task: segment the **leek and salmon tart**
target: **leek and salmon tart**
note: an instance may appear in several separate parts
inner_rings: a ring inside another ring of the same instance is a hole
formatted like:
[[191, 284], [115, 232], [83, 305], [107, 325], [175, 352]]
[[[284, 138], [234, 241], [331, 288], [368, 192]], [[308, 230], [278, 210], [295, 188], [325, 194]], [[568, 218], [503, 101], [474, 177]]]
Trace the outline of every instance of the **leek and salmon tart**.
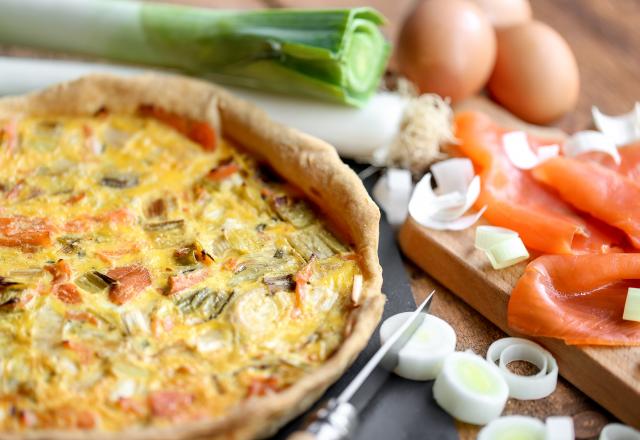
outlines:
[[357, 177], [339, 159], [330, 145], [271, 122], [262, 112], [211, 85], [178, 77], [148, 76], [126, 79], [108, 76], [91, 76], [28, 96], [0, 100], [0, 437], [117, 438], [124, 434], [134, 438], [252, 438], [269, 434], [312, 403], [346, 368], [365, 345], [379, 319], [384, 301], [376, 252], [379, 214]]

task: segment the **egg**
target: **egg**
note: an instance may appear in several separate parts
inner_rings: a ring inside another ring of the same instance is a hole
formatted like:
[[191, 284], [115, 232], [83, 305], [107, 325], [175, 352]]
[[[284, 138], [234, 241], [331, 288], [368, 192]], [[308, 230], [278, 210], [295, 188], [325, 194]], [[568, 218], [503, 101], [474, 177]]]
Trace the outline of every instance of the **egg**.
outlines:
[[569, 46], [560, 34], [546, 24], [536, 21], [530, 22], [498, 31], [498, 52], [494, 70], [488, 83], [488, 87], [494, 99], [517, 116], [529, 122], [540, 124], [548, 123], [558, 118], [575, 107], [579, 92], [579, 73], [576, 60]]
[[444, 97], [450, 97], [454, 103], [478, 92], [486, 83], [493, 67], [496, 55], [496, 38], [492, 25], [477, 5], [467, 0], [425, 0], [417, 4], [413, 12], [409, 14], [400, 33], [397, 49], [397, 57], [400, 73], [413, 82], [421, 93], [436, 93]]
[[530, 4], [528, 0], [473, 0], [484, 12], [494, 27], [500, 28], [517, 25], [530, 21], [532, 18], [532, 12]]

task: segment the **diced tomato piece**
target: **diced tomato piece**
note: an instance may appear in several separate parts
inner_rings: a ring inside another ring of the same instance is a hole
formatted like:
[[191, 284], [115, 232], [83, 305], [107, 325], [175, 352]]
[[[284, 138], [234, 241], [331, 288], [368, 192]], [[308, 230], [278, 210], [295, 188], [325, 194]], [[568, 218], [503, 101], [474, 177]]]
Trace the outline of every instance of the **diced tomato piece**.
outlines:
[[310, 260], [307, 265], [306, 265], [296, 273], [294, 279], [296, 284], [295, 293], [295, 310], [300, 311], [302, 310], [303, 303], [304, 297], [308, 289], [308, 283], [313, 273], [313, 264], [315, 261], [315, 256], [312, 256]]
[[218, 182], [223, 180], [231, 176], [240, 170], [238, 165], [234, 163], [227, 164], [218, 166], [213, 169], [207, 174], [206, 178], [211, 181]]
[[64, 204], [72, 205], [80, 201], [85, 198], [86, 194], [85, 192], [80, 192], [78, 193], [73, 195], [68, 198], [64, 201]]
[[65, 318], [72, 321], [87, 322], [93, 325], [97, 325], [98, 323], [97, 319], [92, 313], [84, 311], [67, 310], [65, 314]]
[[134, 265], [130, 266], [125, 266], [112, 269], [107, 272], [108, 276], [118, 281], [111, 289], [109, 293], [109, 299], [114, 303], [120, 305], [125, 303], [134, 298], [140, 292], [151, 284], [151, 276], [147, 268], [140, 265]]
[[43, 268], [53, 276], [52, 284], [61, 284], [68, 281], [70, 279], [72, 271], [70, 266], [66, 261], [61, 259], [56, 262], [57, 263], [47, 265]]
[[140, 113], [144, 116], [151, 117], [165, 124], [170, 126], [193, 141], [201, 145], [205, 150], [212, 151], [216, 148], [216, 133], [211, 125], [202, 121], [195, 121], [165, 110], [161, 108], [148, 105], [144, 105], [140, 107]]
[[152, 414], [158, 417], [173, 417], [185, 412], [194, 401], [194, 395], [180, 391], [154, 391], [149, 394], [148, 401]]
[[0, 246], [18, 247], [33, 246], [48, 246], [52, 244], [52, 234], [55, 230], [54, 226], [45, 218], [17, 216], [15, 217], [0, 217]]
[[53, 294], [59, 299], [63, 302], [69, 304], [79, 304], [83, 302], [82, 297], [80, 293], [75, 285], [70, 283], [65, 283], [54, 286], [53, 290]]
[[208, 123], [195, 121], [192, 124], [188, 137], [195, 142], [201, 145], [205, 150], [210, 151], [215, 150], [216, 146], [216, 135], [214, 130]]
[[18, 121], [14, 118], [9, 121], [4, 125], [0, 131], [0, 134], [2, 134], [2, 137], [6, 138], [7, 150], [10, 153], [14, 152], [18, 145]]
[[87, 410], [81, 410], [77, 412], [76, 419], [76, 426], [80, 429], [93, 429], [96, 424], [96, 420], [95, 415], [91, 412]]
[[80, 363], [85, 365], [89, 363], [93, 360], [94, 356], [94, 351], [89, 347], [79, 342], [67, 340], [62, 342], [63, 347], [72, 351], [77, 355]]
[[188, 288], [206, 279], [210, 275], [210, 271], [206, 268], [203, 268], [192, 271], [175, 275], [170, 276], [168, 280], [168, 294], [173, 294]]
[[253, 378], [249, 386], [247, 393], [247, 397], [262, 396], [275, 391], [279, 390], [278, 380], [274, 377], [268, 377], [264, 378]]

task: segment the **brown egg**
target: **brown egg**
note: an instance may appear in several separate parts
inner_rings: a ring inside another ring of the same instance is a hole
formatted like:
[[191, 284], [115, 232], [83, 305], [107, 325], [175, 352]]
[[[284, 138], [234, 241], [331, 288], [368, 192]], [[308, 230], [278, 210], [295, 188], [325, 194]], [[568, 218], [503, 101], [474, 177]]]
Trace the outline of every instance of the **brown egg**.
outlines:
[[421, 93], [433, 92], [445, 97], [449, 97], [455, 102], [478, 92], [486, 83], [494, 64], [496, 51], [495, 33], [490, 23], [478, 6], [467, 0], [426, 0], [419, 3], [406, 20], [400, 34], [397, 50], [397, 58], [400, 72], [415, 84]]
[[551, 122], [575, 107], [579, 92], [579, 73], [575, 58], [569, 46], [560, 34], [544, 23], [533, 21], [498, 31], [498, 52], [495, 67], [488, 84], [490, 92], [499, 103], [516, 115], [527, 121], [538, 124]]
[[499, 28], [517, 25], [530, 21], [532, 18], [532, 12], [529, 0], [474, 0], [475, 3], [483, 10], [494, 27]]

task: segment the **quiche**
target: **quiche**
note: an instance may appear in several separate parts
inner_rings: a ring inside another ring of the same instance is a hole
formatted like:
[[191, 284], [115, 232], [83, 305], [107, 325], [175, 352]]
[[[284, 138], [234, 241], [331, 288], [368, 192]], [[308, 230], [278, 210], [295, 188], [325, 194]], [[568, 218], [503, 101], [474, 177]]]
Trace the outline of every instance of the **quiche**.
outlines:
[[384, 301], [376, 252], [379, 214], [357, 177], [326, 143], [271, 122], [261, 111], [208, 83], [174, 76], [150, 75], [127, 78], [100, 75], [87, 77], [23, 97], [0, 99], [0, 437], [65, 438], [248, 438], [266, 436], [306, 408], [339, 377], [365, 345], [379, 321]]

